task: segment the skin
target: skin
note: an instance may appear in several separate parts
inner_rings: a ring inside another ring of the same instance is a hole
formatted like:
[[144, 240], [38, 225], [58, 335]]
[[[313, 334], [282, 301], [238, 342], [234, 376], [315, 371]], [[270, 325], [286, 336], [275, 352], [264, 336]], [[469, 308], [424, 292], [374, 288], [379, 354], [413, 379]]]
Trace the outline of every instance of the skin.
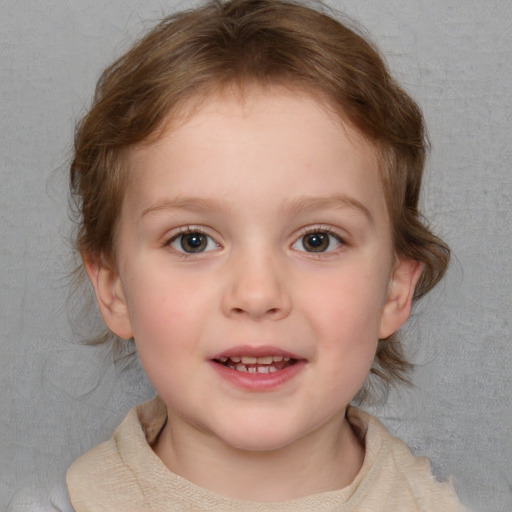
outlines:
[[[116, 258], [111, 262], [85, 254], [86, 269], [95, 288], [102, 316], [110, 329], [123, 338], [134, 338], [144, 370], [168, 409], [168, 421], [153, 449], [171, 470], [204, 487], [228, 496], [259, 501], [285, 500], [349, 485], [361, 467], [365, 454], [344, 413], [367, 377], [379, 340], [394, 333], [409, 316], [413, 290], [421, 269], [417, 262], [398, 258], [393, 251], [390, 224], [375, 150], [357, 131], [305, 93], [274, 88], [264, 90], [253, 88], [242, 99], [239, 94], [211, 97], [179, 126], [170, 127], [158, 141], [132, 150], [130, 176], [116, 235]], [[249, 389], [223, 377], [212, 359], [228, 350], [255, 351], [264, 345], [264, 352], [285, 351], [300, 360], [300, 370], [284, 382], [258, 389]], [[206, 243], [202, 252], [187, 253], [181, 243], [200, 240]], [[330, 243], [318, 253], [309, 250], [319, 235]]]

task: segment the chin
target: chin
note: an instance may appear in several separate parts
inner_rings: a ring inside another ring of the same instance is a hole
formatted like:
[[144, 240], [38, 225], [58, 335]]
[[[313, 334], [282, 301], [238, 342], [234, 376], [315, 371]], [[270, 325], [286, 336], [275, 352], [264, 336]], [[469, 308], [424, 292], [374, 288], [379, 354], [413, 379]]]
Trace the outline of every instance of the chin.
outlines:
[[280, 422], [267, 420], [266, 422], [253, 422], [249, 425], [245, 424], [235, 426], [235, 422], [231, 424], [229, 429], [218, 436], [226, 445], [238, 450], [250, 452], [266, 452], [275, 451], [286, 447], [292, 444], [301, 437], [300, 433], [290, 426], [288, 428]]

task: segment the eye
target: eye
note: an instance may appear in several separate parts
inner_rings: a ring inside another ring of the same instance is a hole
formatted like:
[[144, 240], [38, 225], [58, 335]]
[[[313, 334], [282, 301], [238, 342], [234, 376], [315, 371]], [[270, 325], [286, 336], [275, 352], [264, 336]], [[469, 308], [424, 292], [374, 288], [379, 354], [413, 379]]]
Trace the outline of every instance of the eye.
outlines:
[[169, 243], [170, 246], [177, 251], [190, 254], [205, 252], [217, 249], [219, 246], [211, 237], [200, 231], [193, 231], [191, 230], [177, 235], [172, 238]]
[[305, 252], [314, 252], [318, 253], [325, 252], [329, 252], [341, 247], [343, 243], [340, 237], [328, 230], [315, 230], [309, 231], [299, 238], [292, 246], [293, 249]]

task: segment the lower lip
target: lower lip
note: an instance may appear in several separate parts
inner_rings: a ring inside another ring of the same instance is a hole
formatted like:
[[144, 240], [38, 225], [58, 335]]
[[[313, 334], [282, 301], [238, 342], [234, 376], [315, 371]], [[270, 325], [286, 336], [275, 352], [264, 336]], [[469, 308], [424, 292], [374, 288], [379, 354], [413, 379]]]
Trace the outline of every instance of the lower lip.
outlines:
[[291, 365], [272, 373], [252, 373], [235, 370], [213, 361], [209, 361], [213, 368], [222, 378], [239, 387], [252, 391], [265, 391], [275, 389], [283, 385], [299, 374], [305, 368], [306, 362], [302, 360]]

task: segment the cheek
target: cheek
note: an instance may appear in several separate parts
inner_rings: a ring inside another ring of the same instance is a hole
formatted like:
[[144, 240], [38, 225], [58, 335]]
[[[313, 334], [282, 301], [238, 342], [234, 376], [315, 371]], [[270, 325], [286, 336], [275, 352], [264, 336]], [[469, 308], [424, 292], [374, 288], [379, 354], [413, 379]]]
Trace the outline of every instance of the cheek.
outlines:
[[174, 295], [172, 296], [153, 289], [151, 294], [142, 293], [140, 297], [147, 298], [131, 305], [130, 312], [136, 349], [141, 363], [148, 378], [158, 394], [170, 400], [172, 396], [168, 394], [174, 389], [181, 389], [180, 384], [184, 378], [183, 370], [194, 372], [193, 364], [195, 360], [192, 356], [198, 350], [197, 340], [201, 335], [196, 322], [191, 321], [189, 308], [187, 302]]
[[159, 265], [157, 271], [136, 273], [136, 267], [132, 268], [131, 280], [127, 284], [129, 313], [136, 346], [141, 361], [150, 379], [155, 372], [168, 371], [169, 365], [189, 368], [193, 364], [201, 359], [212, 324], [212, 314], [216, 310], [218, 302], [215, 297], [215, 285], [206, 279], [183, 272], [166, 272], [166, 265]]
[[151, 279], [146, 277], [145, 279], [133, 279], [130, 283], [127, 290], [127, 298], [128, 312], [136, 344], [141, 353], [148, 345], [154, 350], [168, 350], [181, 344], [183, 339], [187, 338], [186, 331], [195, 325], [189, 320], [194, 309], [192, 305], [194, 301], [190, 294], [178, 293], [178, 289], [170, 284], [158, 279]]
[[[318, 293], [320, 289], [305, 291], [303, 306], [308, 312], [308, 322], [314, 336], [319, 342], [317, 356], [324, 361], [326, 373], [330, 378], [331, 391], [335, 395], [343, 388], [350, 393], [356, 394], [365, 380], [374, 359], [377, 347], [381, 314], [385, 292], [382, 280], [376, 280], [376, 275], [347, 273], [342, 275], [331, 275], [329, 279], [317, 280], [316, 284], [323, 287], [325, 293]], [[377, 287], [374, 283], [380, 283]]]
[[311, 281], [304, 287], [302, 295], [303, 303], [308, 311], [311, 321], [335, 333], [350, 333], [354, 336], [360, 335], [361, 341], [368, 337], [377, 339], [381, 316], [386, 294], [386, 285], [384, 281], [371, 273], [355, 272], [333, 273]]

